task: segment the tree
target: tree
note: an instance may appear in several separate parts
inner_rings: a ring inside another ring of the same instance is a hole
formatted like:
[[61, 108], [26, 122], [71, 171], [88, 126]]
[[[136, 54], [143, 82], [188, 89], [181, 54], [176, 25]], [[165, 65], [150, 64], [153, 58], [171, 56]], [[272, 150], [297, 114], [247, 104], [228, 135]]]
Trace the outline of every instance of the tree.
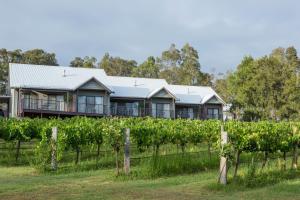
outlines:
[[111, 57], [107, 52], [102, 59], [98, 64], [98, 66], [102, 69], [104, 69], [107, 74], [113, 76], [132, 76], [133, 72], [137, 66], [137, 62], [133, 60], [126, 60], [119, 57]]
[[188, 43], [183, 46], [182, 50], [178, 50], [175, 45], [176, 44], [171, 44], [170, 48], [162, 53], [161, 57], [157, 59], [160, 70], [159, 77], [166, 79], [168, 83], [172, 84], [195, 85], [212, 85], [212, 76], [207, 73], [201, 72], [201, 66], [199, 60], [199, 56], [197, 50], [191, 46]]
[[159, 74], [159, 68], [154, 57], [152, 56], [151, 56], [147, 58], [148, 59], [136, 68], [134, 69], [133, 76], [137, 77], [154, 78], [158, 78]]
[[280, 115], [281, 113], [282, 118], [288, 118], [295, 119], [295, 118], [299, 119], [300, 117], [300, 112], [299, 114], [300, 107], [299, 102], [300, 104], [299, 82], [299, 75], [300, 61], [297, 55], [297, 50], [293, 47], [288, 47], [285, 52], [285, 57], [286, 61], [285, 68], [286, 73], [285, 74], [285, 79], [283, 93], [283, 100], [284, 104], [280, 110]]
[[162, 52], [162, 54], [160, 58], [157, 59], [160, 70], [160, 72], [159, 77], [161, 78], [166, 79], [167, 82], [171, 84], [178, 84], [178, 69], [180, 65], [181, 61], [181, 57], [180, 52], [176, 47], [175, 44], [171, 44], [170, 48], [167, 50]]
[[90, 68], [94, 68], [98, 67], [96, 65], [97, 59], [94, 57], [85, 56], [83, 59], [80, 57], [75, 57], [74, 60], [71, 61], [70, 64], [71, 67], [79, 67]]
[[18, 63], [20, 62], [22, 57], [21, 52], [21, 50], [8, 51], [5, 49], [0, 49], [0, 93], [4, 93], [5, 92], [8, 76], [8, 67], [9, 63]]
[[300, 118], [299, 114], [300, 104], [300, 95], [297, 84], [298, 80], [297, 76], [299, 68], [299, 60], [296, 49], [293, 46], [286, 49], [280, 48], [274, 49], [270, 55], [255, 59], [251, 57], [245, 57], [237, 68], [237, 70], [229, 76], [226, 81], [227, 83], [228, 94], [231, 96], [229, 100], [237, 110], [242, 110], [244, 120], [271, 119], [275, 120]]
[[9, 51], [5, 49], [0, 49], [0, 93], [3, 93], [7, 84], [8, 70], [9, 63], [19, 63], [30, 64], [51, 65], [58, 65], [57, 62], [56, 58], [54, 53], [48, 53], [41, 49], [35, 49], [27, 51], [23, 53], [20, 49]]
[[21, 62], [25, 64], [29, 64], [46, 65], [51, 65], [56, 66], [58, 65], [55, 54], [54, 53], [50, 53], [43, 51], [45, 50], [39, 49], [32, 49], [34, 50], [29, 50], [23, 53], [22, 56], [22, 60]]
[[179, 81], [180, 79], [179, 83], [185, 85], [211, 85], [211, 77], [209, 74], [201, 72], [201, 66], [199, 62], [199, 58], [197, 50], [195, 49], [187, 43], [184, 46], [181, 50], [181, 58], [182, 62], [181, 62], [178, 75]]

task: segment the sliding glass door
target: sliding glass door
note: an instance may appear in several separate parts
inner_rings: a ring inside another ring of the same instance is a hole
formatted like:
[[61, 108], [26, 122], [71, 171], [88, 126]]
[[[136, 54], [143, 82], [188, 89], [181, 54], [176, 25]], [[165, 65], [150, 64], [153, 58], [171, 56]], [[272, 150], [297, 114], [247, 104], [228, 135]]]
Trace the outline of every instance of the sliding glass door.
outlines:
[[103, 103], [103, 97], [97, 96], [78, 96], [78, 112], [83, 113], [88, 113], [103, 114], [104, 110]]

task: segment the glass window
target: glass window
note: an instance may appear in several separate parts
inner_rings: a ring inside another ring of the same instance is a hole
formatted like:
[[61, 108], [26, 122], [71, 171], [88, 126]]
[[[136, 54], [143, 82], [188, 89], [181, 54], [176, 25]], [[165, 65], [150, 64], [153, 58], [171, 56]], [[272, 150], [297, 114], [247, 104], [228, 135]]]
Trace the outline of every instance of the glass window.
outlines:
[[103, 114], [103, 97], [95, 97], [95, 107], [96, 113]]
[[194, 119], [194, 113], [193, 108], [188, 108], [188, 118], [190, 119]]
[[218, 119], [219, 117], [219, 109], [217, 108], [208, 108], [207, 111], [208, 116], [206, 116], [210, 119]]
[[64, 103], [64, 96], [62, 95], [57, 95], [56, 98], [56, 110], [59, 111], [64, 111], [65, 104]]
[[128, 103], [124, 104], [126, 105], [126, 115], [131, 116], [138, 116], [138, 102], [133, 102], [135, 103]]
[[152, 103], [152, 115], [153, 117], [170, 118], [170, 104], [160, 103]]
[[83, 113], [86, 112], [86, 96], [79, 96], [78, 99], [78, 112], [79, 112]]
[[25, 94], [24, 97], [24, 109], [30, 109], [30, 94]]
[[156, 104], [154, 103], [152, 103], [152, 116], [155, 117], [156, 117], [157, 113], [156, 112]]
[[48, 95], [48, 109], [51, 110], [55, 110], [56, 108], [56, 96], [52, 95]]
[[87, 96], [79, 96], [78, 99], [78, 112], [88, 113], [92, 113], [103, 114], [103, 97]]

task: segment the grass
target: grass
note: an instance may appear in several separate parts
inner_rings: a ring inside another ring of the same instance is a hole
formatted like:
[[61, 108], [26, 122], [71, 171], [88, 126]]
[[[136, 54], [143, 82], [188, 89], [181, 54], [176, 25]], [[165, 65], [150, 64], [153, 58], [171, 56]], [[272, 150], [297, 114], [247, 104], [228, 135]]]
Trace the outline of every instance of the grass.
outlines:
[[[240, 199], [300, 199], [300, 181], [298, 172], [292, 177], [283, 177], [279, 182], [271, 180], [264, 184], [257, 187], [248, 187], [242, 184], [238, 180], [226, 186], [216, 185], [217, 171], [213, 170], [197, 173], [173, 176], [168, 176], [152, 179], [124, 179], [121, 177], [116, 178], [112, 169], [72, 172], [65, 174], [53, 174], [45, 173], [41, 174], [31, 167], [19, 166], [21, 167], [0, 167], [0, 199], [95, 199], [172, 199], [176, 200], [189, 199], [232, 199], [230, 200]], [[246, 167], [242, 167], [241, 172], [247, 173]], [[285, 172], [290, 175], [289, 171]]]

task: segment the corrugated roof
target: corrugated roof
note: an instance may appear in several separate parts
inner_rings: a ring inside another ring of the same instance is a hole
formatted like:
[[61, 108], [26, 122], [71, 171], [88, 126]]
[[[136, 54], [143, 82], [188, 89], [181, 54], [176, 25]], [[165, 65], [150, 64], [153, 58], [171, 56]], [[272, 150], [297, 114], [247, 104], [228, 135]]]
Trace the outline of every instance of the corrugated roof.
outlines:
[[164, 79], [139, 78], [133, 77], [108, 76], [107, 76], [105, 83], [115, 92], [110, 96], [115, 97], [120, 97], [141, 98], [147, 98], [147, 97], [151, 92], [168, 84]]
[[176, 103], [189, 104], [203, 104], [205, 103], [213, 97], [216, 96], [214, 97], [218, 98], [223, 104], [224, 102], [218, 95], [211, 87], [203, 86], [196, 86], [178, 85], [167, 85], [166, 88], [170, 90], [178, 99]]
[[74, 90], [80, 85], [84, 83], [94, 77], [96, 79], [100, 82], [106, 77], [105, 71], [103, 69], [85, 68], [80, 68], [60, 66], [51, 66], [39, 65], [25, 64], [21, 64], [9, 63], [9, 70], [10, 88], [24, 88], [47, 89], [70, 90]]
[[79, 68], [60, 66], [50, 66], [26, 64], [17, 64], [11, 63], [9, 66], [9, 70], [10, 88], [23, 88], [44, 89], [73, 90], [77, 89], [77, 87], [94, 78], [105, 86], [112, 92], [111, 96], [114, 97], [141, 98], [145, 98], [163, 88], [165, 88], [176, 97], [177, 103], [186, 104], [202, 104], [214, 97], [218, 98], [223, 104], [224, 102], [211, 87], [175, 85], [169, 85], [165, 79], [138, 78], [134, 77], [107, 76], [103, 69], [87, 68]]

